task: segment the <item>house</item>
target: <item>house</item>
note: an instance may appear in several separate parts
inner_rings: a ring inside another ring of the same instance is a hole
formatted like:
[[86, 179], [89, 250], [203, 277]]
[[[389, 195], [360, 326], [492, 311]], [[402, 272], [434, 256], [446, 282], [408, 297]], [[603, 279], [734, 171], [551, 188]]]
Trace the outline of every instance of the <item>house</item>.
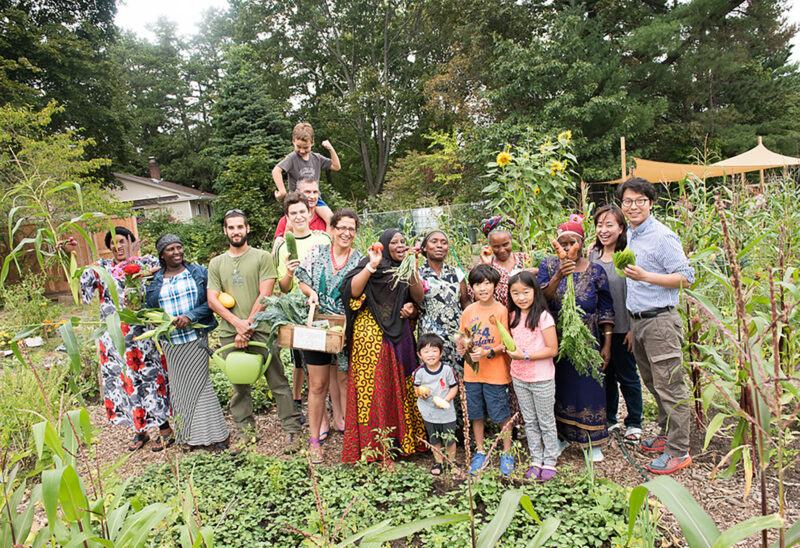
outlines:
[[177, 221], [186, 221], [197, 217], [209, 219], [213, 214], [212, 202], [217, 195], [186, 186], [162, 180], [156, 159], [152, 156], [149, 161], [150, 173], [150, 178], [136, 176], [124, 173], [114, 173], [115, 178], [121, 183], [121, 187], [110, 191], [121, 201], [132, 202], [132, 210], [168, 210]]

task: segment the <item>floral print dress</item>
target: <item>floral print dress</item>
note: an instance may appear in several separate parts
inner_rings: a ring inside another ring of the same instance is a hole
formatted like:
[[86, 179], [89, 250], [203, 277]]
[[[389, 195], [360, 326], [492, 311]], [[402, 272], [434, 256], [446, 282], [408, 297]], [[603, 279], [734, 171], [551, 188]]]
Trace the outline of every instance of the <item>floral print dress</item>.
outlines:
[[[136, 432], [143, 432], [159, 426], [169, 419], [171, 414], [166, 360], [159, 353], [151, 337], [137, 342], [132, 339], [147, 330], [147, 326], [120, 324], [125, 338], [125, 348], [124, 357], [119, 354], [108, 332], [103, 333], [98, 340], [103, 397], [108, 420], [114, 424], [131, 426]], [[91, 269], [86, 269], [80, 277], [81, 294], [85, 303], [90, 303], [96, 291], [100, 304], [100, 320], [104, 321], [117, 310], [108, 288], [97, 273]], [[148, 268], [159, 265], [158, 260], [151, 256], [144, 256], [137, 260]], [[114, 267], [113, 259], [101, 259], [95, 264], [111, 273]], [[121, 280], [115, 279], [118, 295], [123, 299], [124, 285]]]

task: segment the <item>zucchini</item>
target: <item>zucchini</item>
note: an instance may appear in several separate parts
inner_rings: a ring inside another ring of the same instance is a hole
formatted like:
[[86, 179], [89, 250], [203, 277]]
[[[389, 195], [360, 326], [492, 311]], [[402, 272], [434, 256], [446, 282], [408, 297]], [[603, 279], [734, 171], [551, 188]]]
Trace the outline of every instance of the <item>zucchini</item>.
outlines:
[[285, 237], [288, 255], [287, 261], [297, 260], [298, 258], [297, 244], [296, 239], [293, 233], [288, 231], [285, 233]]

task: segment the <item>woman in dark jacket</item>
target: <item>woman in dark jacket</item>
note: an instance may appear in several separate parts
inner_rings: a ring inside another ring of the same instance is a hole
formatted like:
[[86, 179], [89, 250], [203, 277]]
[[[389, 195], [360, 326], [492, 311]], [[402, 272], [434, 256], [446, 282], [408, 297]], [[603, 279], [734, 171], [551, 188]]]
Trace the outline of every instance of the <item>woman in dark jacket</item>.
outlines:
[[[213, 451], [221, 451], [227, 447], [229, 432], [217, 397], [210, 381], [207, 333], [216, 327], [217, 323], [207, 303], [206, 292], [208, 277], [207, 269], [199, 265], [184, 262], [182, 244], [178, 236], [166, 233], [157, 240], [156, 246], [162, 269], [155, 273], [146, 291], [146, 303], [148, 307], [160, 307], [175, 318], [173, 322], [176, 328], [161, 342], [170, 375], [170, 387], [173, 411], [178, 439], [185, 451], [189, 451], [207, 445]], [[203, 324], [204, 328], [192, 329], [191, 324]]]

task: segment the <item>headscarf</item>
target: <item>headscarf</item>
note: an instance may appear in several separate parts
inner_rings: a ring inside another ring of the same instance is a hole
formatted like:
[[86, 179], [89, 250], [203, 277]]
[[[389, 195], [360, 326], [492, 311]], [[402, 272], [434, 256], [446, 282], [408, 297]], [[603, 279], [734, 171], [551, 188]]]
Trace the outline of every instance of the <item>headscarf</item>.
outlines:
[[582, 223], [573, 221], [572, 220], [557, 226], [557, 235], [560, 236], [564, 234], [574, 234], [579, 236], [583, 241], [584, 237], [584, 232], [583, 228]]
[[485, 236], [488, 236], [493, 230], [499, 230], [511, 232], [516, 228], [516, 222], [512, 218], [500, 215], [497, 215], [487, 219], [482, 220], [482, 230]]
[[167, 233], [158, 238], [156, 242], [157, 255], [160, 259], [160, 257], [165, 248], [172, 244], [177, 243], [182, 244], [181, 239], [176, 235], [171, 233]]
[[[400, 262], [393, 260], [389, 252], [389, 243], [399, 230], [393, 228], [385, 231], [381, 234], [379, 241], [383, 246], [382, 254], [383, 258], [368, 281], [363, 292], [369, 309], [380, 327], [389, 340], [394, 343], [399, 343], [403, 337], [405, 324], [404, 319], [400, 317], [400, 312], [405, 303], [409, 301], [410, 293], [408, 283], [399, 282], [393, 290], [394, 280], [394, 275], [390, 270], [399, 266]], [[352, 327], [355, 320], [356, 312], [351, 309], [349, 302], [352, 297], [352, 280], [358, 274], [369, 264], [369, 256], [360, 261], [357, 267], [352, 270], [345, 276], [340, 289], [345, 305], [347, 321], [347, 340], [352, 342]]]
[[439, 233], [443, 235], [447, 239], [449, 244], [449, 239], [443, 231], [439, 229], [433, 229], [425, 235], [421, 242], [420, 247], [420, 251], [423, 257], [427, 258], [426, 246], [430, 237], [434, 234]]

